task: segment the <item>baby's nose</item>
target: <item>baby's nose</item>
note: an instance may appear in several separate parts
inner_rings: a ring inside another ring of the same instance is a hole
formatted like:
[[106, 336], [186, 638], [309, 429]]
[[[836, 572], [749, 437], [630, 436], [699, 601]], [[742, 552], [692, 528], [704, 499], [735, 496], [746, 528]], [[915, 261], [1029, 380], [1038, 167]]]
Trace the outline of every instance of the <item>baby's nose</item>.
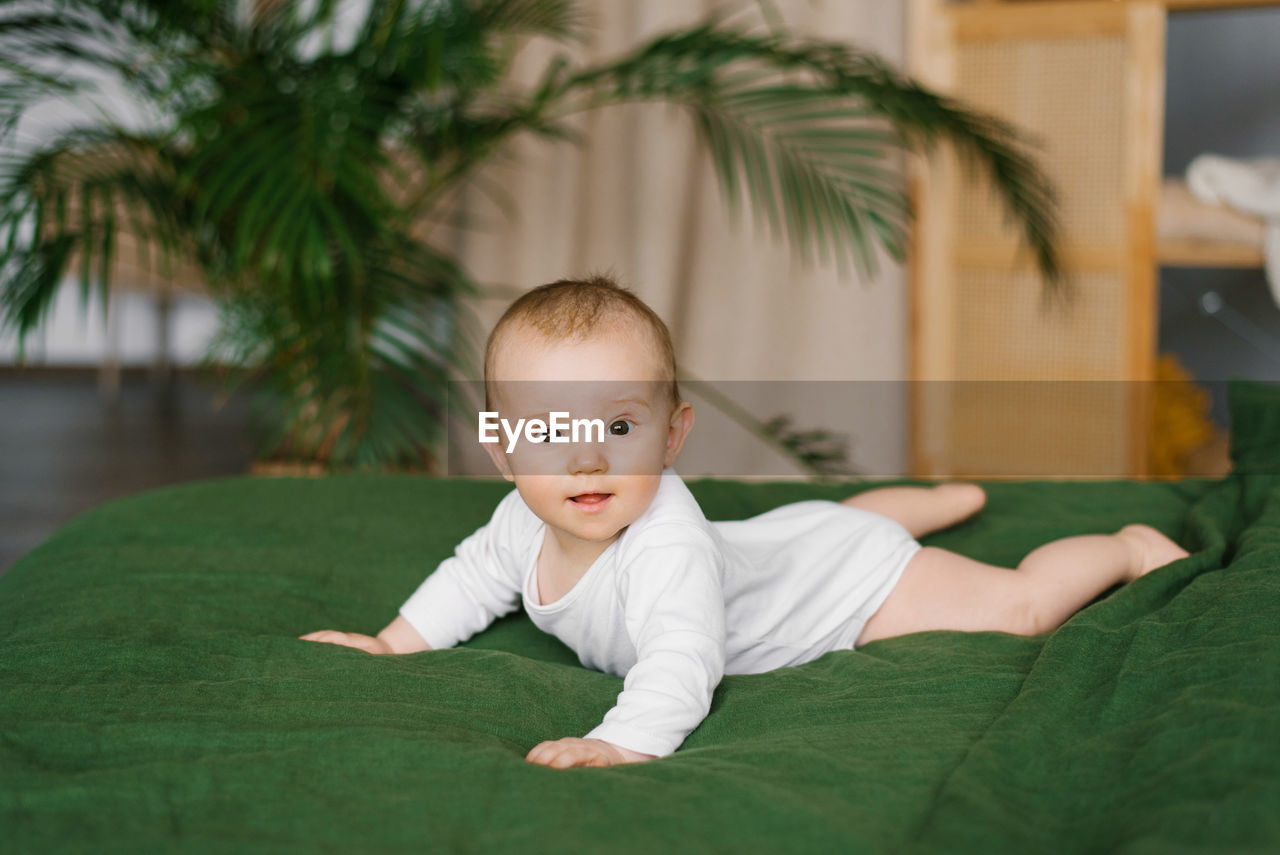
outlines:
[[608, 461], [599, 444], [587, 442], [575, 443], [569, 459], [569, 473], [576, 475], [581, 474], [604, 473], [608, 471]]

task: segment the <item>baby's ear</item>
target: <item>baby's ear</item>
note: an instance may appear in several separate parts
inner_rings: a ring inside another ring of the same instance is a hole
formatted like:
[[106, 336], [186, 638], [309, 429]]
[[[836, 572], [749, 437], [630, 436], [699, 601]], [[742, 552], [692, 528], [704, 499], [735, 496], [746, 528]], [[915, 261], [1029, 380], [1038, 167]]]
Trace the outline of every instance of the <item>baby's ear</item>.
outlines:
[[500, 442], [482, 443], [482, 445], [503, 478], [510, 482], [514, 480], [513, 475], [506, 459], [506, 455], [501, 449]]
[[664, 457], [664, 466], [672, 466], [678, 456], [684, 442], [694, 423], [694, 412], [691, 404], [681, 401], [671, 415], [666, 451]]

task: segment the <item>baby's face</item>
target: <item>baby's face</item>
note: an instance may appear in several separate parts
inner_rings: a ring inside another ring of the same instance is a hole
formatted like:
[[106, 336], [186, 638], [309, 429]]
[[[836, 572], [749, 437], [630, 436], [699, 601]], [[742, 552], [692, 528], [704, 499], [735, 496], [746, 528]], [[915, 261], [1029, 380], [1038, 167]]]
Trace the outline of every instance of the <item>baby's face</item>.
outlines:
[[601, 439], [598, 426], [580, 430], [576, 442], [531, 442], [521, 435], [509, 454], [505, 433], [501, 443], [484, 445], [502, 474], [515, 485], [528, 506], [563, 538], [608, 544], [648, 508], [658, 488], [662, 469], [674, 462], [693, 420], [692, 407], [683, 402], [672, 408], [660, 361], [645, 336], [629, 330], [611, 330], [583, 341], [554, 341], [518, 327], [505, 333], [491, 365], [491, 401], [500, 418], [515, 426], [518, 419], [550, 421], [551, 413], [568, 413], [568, 420], [598, 420], [604, 426]]

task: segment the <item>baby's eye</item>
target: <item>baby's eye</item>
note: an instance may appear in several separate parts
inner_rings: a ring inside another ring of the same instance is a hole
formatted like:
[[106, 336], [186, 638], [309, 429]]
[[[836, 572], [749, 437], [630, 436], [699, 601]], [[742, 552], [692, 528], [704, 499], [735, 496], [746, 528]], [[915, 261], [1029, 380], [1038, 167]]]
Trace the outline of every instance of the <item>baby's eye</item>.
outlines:
[[627, 435], [630, 431], [632, 427], [631, 423], [624, 419], [619, 419], [612, 422], [609, 426], [609, 431], [610, 435], [621, 436]]
[[549, 429], [541, 433], [540, 437], [538, 441], [544, 443], [551, 443], [553, 436], [566, 439], [568, 438], [568, 432], [567, 428], [561, 428], [554, 431]]

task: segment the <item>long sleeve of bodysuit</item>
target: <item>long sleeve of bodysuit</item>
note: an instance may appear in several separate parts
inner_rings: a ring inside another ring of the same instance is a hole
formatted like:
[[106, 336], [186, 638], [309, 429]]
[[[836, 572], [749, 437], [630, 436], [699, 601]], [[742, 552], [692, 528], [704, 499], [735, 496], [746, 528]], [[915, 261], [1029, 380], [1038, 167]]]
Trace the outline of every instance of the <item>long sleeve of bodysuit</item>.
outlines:
[[[665, 756], [674, 752], [709, 713], [712, 696], [724, 673], [726, 628], [723, 595], [723, 558], [709, 537], [681, 537], [677, 542], [638, 549], [617, 580], [624, 603], [626, 630], [636, 649], [637, 661], [627, 672], [616, 704], [586, 737], [597, 738], [642, 753]], [[661, 538], [664, 527], [658, 526], [650, 531]]]
[[519, 568], [520, 518], [517, 513], [522, 506], [518, 494], [513, 490], [496, 508], [490, 521], [460, 543], [452, 556], [444, 560], [420, 585], [398, 611], [433, 649], [445, 649], [467, 640], [519, 605], [521, 580]]

